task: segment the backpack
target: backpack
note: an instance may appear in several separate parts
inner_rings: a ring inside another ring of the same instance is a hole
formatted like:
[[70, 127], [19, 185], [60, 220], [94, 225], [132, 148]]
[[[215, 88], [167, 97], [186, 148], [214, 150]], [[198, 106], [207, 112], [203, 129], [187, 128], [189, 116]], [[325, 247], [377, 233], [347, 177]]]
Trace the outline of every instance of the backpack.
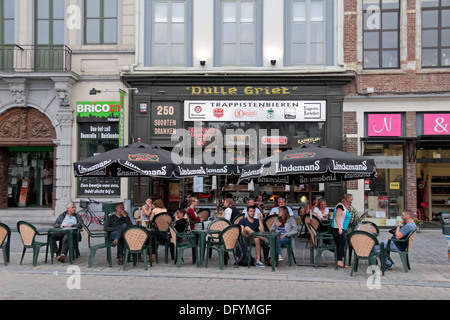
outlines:
[[[248, 266], [248, 249], [246, 245], [239, 242], [237, 242], [233, 252], [237, 265], [242, 266]], [[254, 260], [252, 256], [250, 263], [251, 266], [255, 265]]]

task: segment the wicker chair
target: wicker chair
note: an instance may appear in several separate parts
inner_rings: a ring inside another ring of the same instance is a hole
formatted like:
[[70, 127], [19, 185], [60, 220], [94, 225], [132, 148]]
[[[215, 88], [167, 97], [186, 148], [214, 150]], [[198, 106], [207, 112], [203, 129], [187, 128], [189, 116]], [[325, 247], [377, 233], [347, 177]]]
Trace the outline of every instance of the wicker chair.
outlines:
[[375, 245], [379, 245], [377, 238], [371, 233], [365, 231], [361, 231], [357, 230], [352, 232], [349, 236], [349, 242], [355, 254], [355, 260], [352, 265], [352, 268], [350, 276], [352, 276], [354, 271], [356, 273], [358, 266], [358, 261], [361, 259], [368, 260], [369, 265], [376, 265], [376, 259], [380, 253], [378, 252], [374, 252], [373, 249]]
[[245, 217], [245, 213], [244, 215], [243, 213], [238, 215], [230, 222], [233, 224], [234, 224], [238, 225], [240, 221], [241, 220]]
[[[149, 256], [151, 257], [152, 253], [152, 247], [149, 243], [151, 239], [151, 235], [150, 231], [146, 228], [141, 226], [134, 225], [130, 225], [123, 230], [121, 236], [123, 237], [125, 245], [124, 262], [123, 270], [127, 269], [126, 268], [129, 255], [131, 253], [133, 257], [133, 265], [136, 266], [137, 257], [137, 253], [142, 253], [145, 267], [145, 270], [148, 270], [147, 258], [147, 254], [150, 250]], [[149, 259], [151, 267], [153, 262]]]
[[328, 233], [318, 233], [316, 229], [311, 223], [307, 223], [307, 227], [310, 232], [311, 236], [312, 245], [315, 249], [317, 253], [315, 260], [315, 268], [318, 268], [319, 264], [323, 251], [328, 250], [334, 252], [335, 265], [335, 269], [338, 270], [337, 257], [337, 248], [334, 239], [333, 235]]
[[[167, 213], [160, 213], [154, 217], [153, 221], [157, 228], [160, 232], [169, 232], [169, 224], [173, 223], [173, 218], [171, 214]], [[171, 244], [169, 240], [164, 243], [165, 245], [165, 263], [168, 263], [168, 260], [169, 248]], [[155, 248], [155, 251], [157, 259], [158, 262], [158, 259], [157, 248]], [[157, 242], [155, 242], [157, 247]]]
[[274, 222], [278, 217], [279, 216], [275, 214], [267, 216], [263, 220], [263, 224], [266, 231], [270, 231], [271, 227]]
[[[207, 247], [208, 251], [211, 250], [217, 250], [219, 255], [219, 265], [221, 270], [223, 270], [224, 261], [226, 252], [233, 252], [234, 249], [239, 238], [241, 233], [241, 229], [239, 225], [231, 225], [222, 230], [219, 236], [219, 240], [220, 241], [216, 242], [211, 239], [212, 238], [208, 239]], [[206, 262], [206, 268], [208, 265], [208, 256]], [[235, 265], [237, 268], [237, 263], [235, 259]]]
[[[176, 263], [179, 268], [183, 253], [185, 249], [192, 248], [193, 254], [193, 263], [197, 262], [197, 267], [199, 266], [197, 256], [198, 258], [198, 249], [196, 241], [196, 236], [190, 232], [186, 232], [180, 233], [174, 228], [172, 224], [169, 224], [169, 228], [171, 235], [173, 243], [176, 249]], [[188, 241], [181, 241], [185, 239]]]
[[354, 230], [365, 231], [371, 233], [376, 237], [380, 236], [379, 235], [379, 227], [374, 223], [370, 221], [362, 221], [356, 226]]
[[[208, 230], [222, 231], [226, 228], [231, 225], [229, 220], [222, 218], [218, 218], [212, 222], [208, 227]], [[211, 241], [217, 241], [219, 240], [218, 235], [210, 234], [212, 235], [208, 235], [208, 239], [211, 239]], [[211, 256], [212, 250], [209, 250], [209, 256], [211, 259]]]
[[198, 216], [199, 217], [203, 219], [203, 221], [209, 220], [208, 219], [210, 216], [210, 209], [200, 209], [197, 214]]
[[[36, 266], [40, 248], [46, 245], [46, 252], [45, 263], [47, 263], [48, 251], [49, 246], [51, 247], [51, 239], [49, 233], [39, 233], [35, 227], [29, 223], [24, 221], [18, 221], [17, 224], [17, 228], [20, 234], [24, 247], [20, 263], [21, 265], [27, 248], [33, 248], [33, 266]], [[40, 242], [36, 241], [36, 236], [47, 236], [47, 242]], [[51, 255], [53, 255], [52, 247], [51, 249]]]
[[[411, 270], [409, 260], [409, 252], [411, 248], [413, 241], [417, 231], [417, 229], [412, 232], [404, 239], [389, 239], [386, 248], [383, 247], [383, 242], [380, 246], [380, 250], [381, 254], [380, 258], [382, 263], [382, 269], [383, 275], [386, 268], [386, 255], [390, 252], [395, 252], [399, 254], [404, 268], [404, 270], [407, 274], [408, 270]], [[399, 242], [406, 242], [407, 244], [405, 251], [394, 250], [391, 246], [392, 241]]]
[[[90, 251], [90, 255], [88, 264], [88, 268], [91, 268], [95, 257], [95, 255], [98, 249], [106, 248], [107, 252], [107, 260], [111, 268], [112, 266], [111, 246], [111, 242], [109, 239], [108, 232], [92, 232], [83, 222], [82, 225], [83, 230], [87, 243], [88, 247]], [[103, 243], [99, 243], [94, 245], [90, 242], [93, 238], [104, 239]]]
[[4, 264], [6, 265], [9, 263], [10, 259], [10, 243], [11, 231], [9, 227], [6, 224], [0, 223], [0, 247], [2, 248], [4, 260]]

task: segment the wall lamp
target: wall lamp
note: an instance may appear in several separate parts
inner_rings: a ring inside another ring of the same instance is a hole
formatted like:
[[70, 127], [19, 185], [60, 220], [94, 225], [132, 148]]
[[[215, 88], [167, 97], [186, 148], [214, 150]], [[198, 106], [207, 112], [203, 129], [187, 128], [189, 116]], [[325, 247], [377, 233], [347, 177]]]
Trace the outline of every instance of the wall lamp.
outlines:
[[90, 95], [97, 95], [95, 94], [102, 92], [99, 90], [94, 89], [96, 88], [92, 88], [89, 92]]
[[[95, 95], [102, 92], [101, 90], [98, 90], [94, 88], [92, 88], [89, 92], [90, 95]], [[125, 91], [124, 89], [112, 90], [106, 89], [103, 91], [107, 94], [109, 94], [111, 92], [116, 92]], [[126, 88], [129, 93], [129, 90], [133, 90], [136, 95], [138, 92], [138, 88]]]
[[204, 60], [200, 60], [200, 64], [203, 68], [206, 64], [206, 61]]
[[276, 60], [270, 60], [271, 65], [274, 66], [276, 65]]

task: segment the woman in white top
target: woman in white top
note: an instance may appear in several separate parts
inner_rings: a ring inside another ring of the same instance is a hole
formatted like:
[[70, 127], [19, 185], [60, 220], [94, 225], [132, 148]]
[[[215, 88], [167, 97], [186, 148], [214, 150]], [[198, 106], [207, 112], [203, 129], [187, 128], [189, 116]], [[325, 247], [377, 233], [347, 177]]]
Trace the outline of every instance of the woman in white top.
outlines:
[[313, 214], [319, 218], [320, 220], [325, 219], [327, 219], [329, 214], [329, 210], [327, 207], [327, 203], [325, 199], [323, 198], [321, 198], [318, 203], [317, 207], [313, 210]]

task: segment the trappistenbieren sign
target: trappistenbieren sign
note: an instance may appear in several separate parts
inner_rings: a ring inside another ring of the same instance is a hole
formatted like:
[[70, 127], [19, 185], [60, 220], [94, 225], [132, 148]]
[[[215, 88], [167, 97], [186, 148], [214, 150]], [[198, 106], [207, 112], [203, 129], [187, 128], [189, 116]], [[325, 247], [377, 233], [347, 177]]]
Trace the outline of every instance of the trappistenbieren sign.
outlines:
[[287, 100], [283, 101], [273, 100], [226, 100], [224, 101], [185, 101], [185, 121], [245, 121], [249, 122], [274, 121], [272, 120], [295, 122], [308, 122], [326, 121], [326, 101], [319, 100], [317, 101], [301, 101]]

